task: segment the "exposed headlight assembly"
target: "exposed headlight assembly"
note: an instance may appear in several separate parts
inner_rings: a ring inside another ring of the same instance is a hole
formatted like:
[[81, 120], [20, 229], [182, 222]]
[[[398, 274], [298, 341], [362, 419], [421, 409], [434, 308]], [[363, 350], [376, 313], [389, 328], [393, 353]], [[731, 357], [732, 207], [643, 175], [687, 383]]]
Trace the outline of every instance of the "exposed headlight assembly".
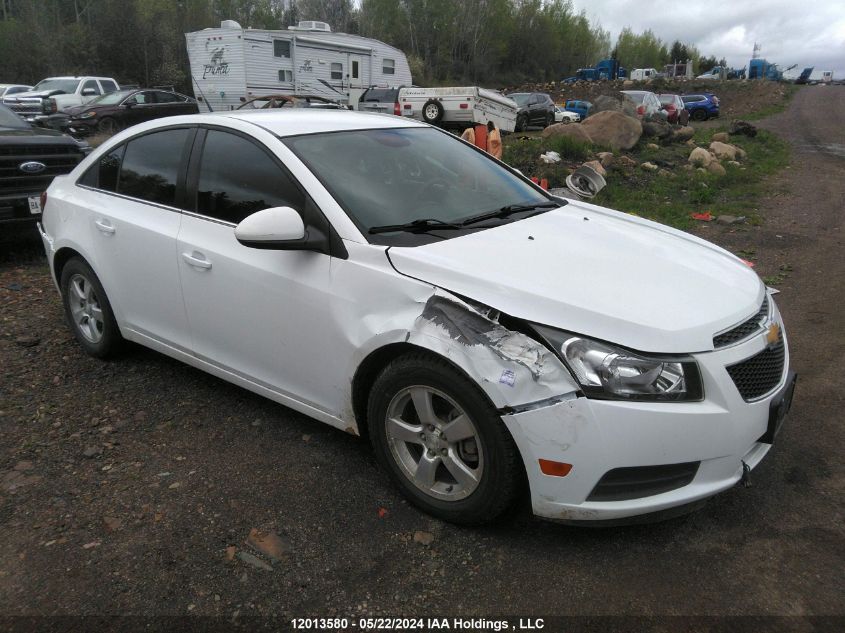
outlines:
[[703, 396], [700, 373], [696, 362], [688, 357], [648, 356], [603, 342], [544, 326], [534, 325], [535, 329], [565, 363], [581, 386], [585, 395], [592, 398], [605, 399], [652, 401], [700, 401]]
[[87, 119], [95, 117], [97, 115], [97, 111], [88, 111], [78, 116], [79, 119]]

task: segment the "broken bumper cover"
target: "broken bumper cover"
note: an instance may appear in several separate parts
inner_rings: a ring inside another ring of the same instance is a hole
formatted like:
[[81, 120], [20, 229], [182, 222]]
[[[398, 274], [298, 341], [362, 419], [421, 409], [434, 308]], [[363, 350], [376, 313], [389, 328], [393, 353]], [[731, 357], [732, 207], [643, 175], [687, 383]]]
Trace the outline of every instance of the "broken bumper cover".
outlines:
[[[705, 400], [698, 402], [660, 403], [595, 400], [573, 394], [541, 406], [519, 408], [502, 416], [523, 456], [531, 492], [533, 512], [540, 517], [565, 521], [606, 521], [665, 511], [697, 502], [734, 486], [750, 470], [757, 466], [772, 446], [765, 441], [775, 408], [781, 419], [785, 411], [777, 407], [794, 385], [787, 358], [780, 384], [767, 396], [751, 403], [742, 400], [725, 367], [760, 350], [761, 341], [754, 340], [727, 350], [696, 355], [705, 385]], [[573, 465], [565, 477], [542, 474], [538, 460], [547, 460]]]

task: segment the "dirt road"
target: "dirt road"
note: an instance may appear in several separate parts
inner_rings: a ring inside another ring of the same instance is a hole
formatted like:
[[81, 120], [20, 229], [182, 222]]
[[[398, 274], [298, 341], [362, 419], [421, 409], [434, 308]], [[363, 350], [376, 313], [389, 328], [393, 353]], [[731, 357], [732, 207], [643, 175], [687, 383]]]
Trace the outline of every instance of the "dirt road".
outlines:
[[[37, 247], [5, 242], [0, 260], [0, 365], [0, 614], [220, 615], [230, 620], [252, 615], [305, 616], [380, 614], [431, 616], [460, 615], [791, 615], [844, 615], [843, 454], [845, 342], [845, 260], [842, 241], [845, 182], [845, 86], [802, 88], [786, 113], [761, 123], [789, 139], [794, 148], [791, 168], [773, 182], [772, 197], [760, 203], [764, 226], [734, 230], [710, 226], [700, 232], [735, 251], [754, 250], [761, 275], [783, 274], [778, 301], [785, 316], [799, 385], [792, 413], [774, 449], [752, 476], [752, 488], [733, 488], [690, 516], [661, 524], [596, 530], [565, 527], [531, 519], [525, 507], [493, 528], [465, 529], [441, 523], [407, 505], [379, 472], [367, 444], [153, 352], [135, 349], [119, 361], [106, 364], [84, 356], [62, 323], [58, 300]], [[239, 557], [251, 528], [278, 532], [287, 551], [270, 569]]]

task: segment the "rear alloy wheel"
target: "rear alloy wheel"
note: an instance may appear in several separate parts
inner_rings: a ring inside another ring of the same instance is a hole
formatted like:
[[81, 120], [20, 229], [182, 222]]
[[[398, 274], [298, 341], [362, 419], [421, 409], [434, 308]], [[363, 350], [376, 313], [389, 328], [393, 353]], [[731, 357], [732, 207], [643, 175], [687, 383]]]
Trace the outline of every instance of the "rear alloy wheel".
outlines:
[[99, 280], [89, 265], [79, 258], [72, 258], [67, 262], [62, 271], [60, 286], [66, 318], [76, 338], [85, 351], [94, 357], [105, 358], [112, 355], [122, 347], [123, 341], [109, 302]]
[[477, 524], [491, 521], [513, 504], [524, 473], [518, 451], [509, 433], [495, 410], [477, 386], [447, 363], [423, 354], [412, 354], [396, 360], [386, 367], [372, 387], [368, 410], [370, 437], [379, 460], [406, 497], [427, 512], [448, 521], [465, 524]]

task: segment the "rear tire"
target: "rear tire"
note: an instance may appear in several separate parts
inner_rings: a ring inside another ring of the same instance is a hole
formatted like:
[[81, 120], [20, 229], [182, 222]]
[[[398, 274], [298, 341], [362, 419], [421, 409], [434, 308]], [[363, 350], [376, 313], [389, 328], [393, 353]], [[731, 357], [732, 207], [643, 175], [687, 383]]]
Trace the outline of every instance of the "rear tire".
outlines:
[[528, 125], [528, 118], [526, 114], [522, 114], [517, 116], [515, 127], [515, 132], [521, 132], [525, 131]]
[[417, 507], [445, 521], [462, 524], [480, 524], [492, 521], [513, 505], [524, 480], [524, 470], [520, 454], [510, 434], [496, 411], [476, 384], [445, 361], [424, 353], [412, 353], [394, 360], [380, 373], [371, 390], [368, 405], [369, 435], [378, 460], [404, 495]]
[[87, 354], [99, 358], [106, 358], [114, 355], [122, 349], [124, 342], [106, 294], [97, 276], [88, 264], [80, 258], [74, 257], [69, 260], [62, 269], [60, 285], [64, 312], [69, 326], [77, 340]]
[[690, 114], [691, 118], [697, 121], [705, 121], [709, 118], [707, 110], [702, 109], [697, 109]]

